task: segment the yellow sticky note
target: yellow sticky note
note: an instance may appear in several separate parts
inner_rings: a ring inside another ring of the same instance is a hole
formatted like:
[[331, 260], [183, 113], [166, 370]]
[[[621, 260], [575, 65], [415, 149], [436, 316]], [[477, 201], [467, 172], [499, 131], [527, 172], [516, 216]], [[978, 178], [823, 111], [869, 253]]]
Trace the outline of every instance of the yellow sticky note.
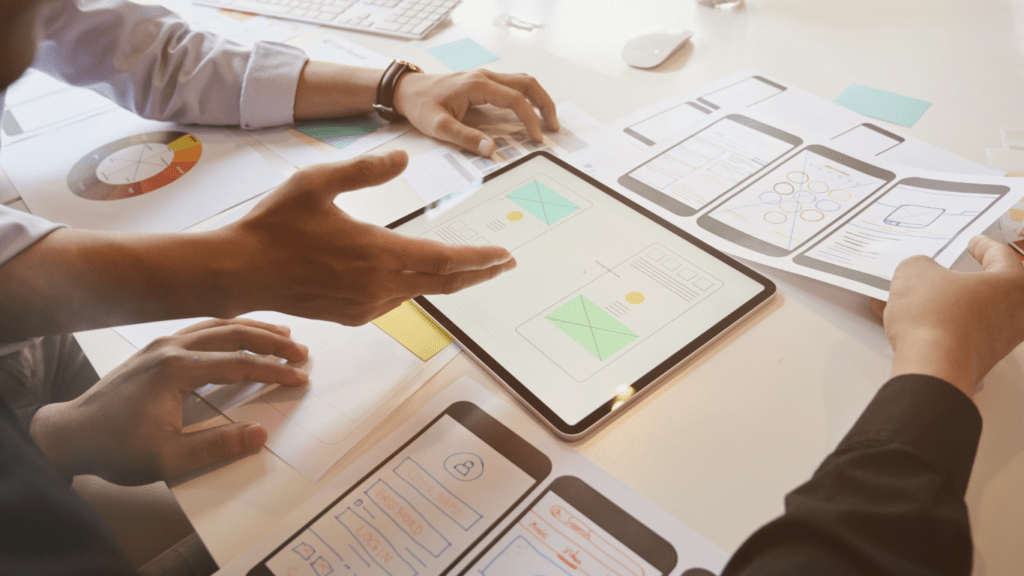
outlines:
[[373, 321], [374, 324], [424, 361], [428, 360], [446, 347], [452, 342], [452, 338], [431, 318], [418, 306], [411, 300], [403, 303], [395, 309]]

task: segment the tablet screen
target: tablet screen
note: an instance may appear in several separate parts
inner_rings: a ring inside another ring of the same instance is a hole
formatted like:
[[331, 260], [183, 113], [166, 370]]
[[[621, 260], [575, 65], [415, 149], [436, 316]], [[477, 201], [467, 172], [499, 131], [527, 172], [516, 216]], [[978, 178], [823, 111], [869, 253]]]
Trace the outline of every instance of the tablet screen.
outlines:
[[562, 432], [587, 425], [671, 368], [775, 292], [771, 282], [684, 233], [547, 154], [537, 153], [506, 167], [480, 182], [392, 225], [402, 233], [455, 244], [504, 246], [516, 257], [518, 267], [496, 279], [452, 295], [428, 296], [417, 300], [468, 349]]

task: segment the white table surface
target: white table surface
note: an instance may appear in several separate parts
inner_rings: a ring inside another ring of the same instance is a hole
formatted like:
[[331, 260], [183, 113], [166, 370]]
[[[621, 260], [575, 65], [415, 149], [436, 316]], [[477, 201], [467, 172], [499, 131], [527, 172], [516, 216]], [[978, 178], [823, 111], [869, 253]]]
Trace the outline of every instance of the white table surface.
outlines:
[[[984, 147], [1000, 147], [999, 126], [1024, 126], [1024, 3], [1005, 0], [749, 0], [742, 11], [719, 11], [698, 6], [691, 0], [585, 0], [561, 1], [464, 0], [451, 19], [424, 41], [406, 42], [370, 35], [321, 29], [294, 40], [297, 45], [323, 34], [339, 34], [388, 56], [411, 60], [434, 72], [446, 71], [425, 49], [469, 36], [501, 57], [489, 69], [527, 72], [538, 78], [558, 102], [571, 101], [604, 123], [742, 68], [755, 68], [831, 100], [853, 82], [931, 101], [933, 105], [912, 129], [895, 128], [975, 161], [984, 162]], [[783, 511], [782, 496], [808, 478], [824, 456], [829, 453], [887, 377], [892, 356], [880, 324], [869, 312], [866, 298], [790, 274], [757, 267], [781, 287], [779, 301], [604, 430], [577, 446], [582, 453], [731, 553], [756, 528]], [[260, 538], [293, 509], [450, 383], [467, 374], [499, 395], [503, 389], [463, 354], [423, 387], [317, 483], [313, 485], [267, 450], [174, 483], [174, 493], [216, 560], [223, 565]], [[1019, 349], [991, 372], [976, 400], [986, 421], [968, 495], [977, 552], [975, 574], [1024, 574], [1024, 556], [1017, 552], [1024, 527], [1024, 350]], [[661, 27], [689, 28], [697, 32], [691, 44], [653, 71], [632, 70], [618, 57], [622, 44], [635, 33]], [[80, 334], [80, 341], [101, 374], [123, 360], [135, 350], [110, 329]], [[400, 180], [378, 190], [351, 195], [344, 206], [369, 221], [381, 219], [380, 198], [415, 207], [416, 195]], [[495, 17], [510, 13], [544, 25], [532, 33], [495, 26]], [[429, 142], [413, 134], [390, 143], [414, 153], [427, 149]], [[226, 421], [207, 407], [210, 418], [199, 426]]]

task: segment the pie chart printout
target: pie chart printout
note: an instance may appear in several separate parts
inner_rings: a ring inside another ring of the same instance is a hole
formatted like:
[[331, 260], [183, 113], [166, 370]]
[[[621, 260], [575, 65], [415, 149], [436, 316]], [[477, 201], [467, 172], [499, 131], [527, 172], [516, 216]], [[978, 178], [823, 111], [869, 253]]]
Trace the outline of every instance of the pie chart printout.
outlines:
[[109, 143], [87, 154], [76, 163], [69, 172], [67, 183], [70, 190], [79, 197], [90, 200], [120, 200], [152, 192], [169, 185], [185, 175], [196, 165], [202, 154], [202, 144], [195, 135], [179, 131], [161, 131], [135, 135]]

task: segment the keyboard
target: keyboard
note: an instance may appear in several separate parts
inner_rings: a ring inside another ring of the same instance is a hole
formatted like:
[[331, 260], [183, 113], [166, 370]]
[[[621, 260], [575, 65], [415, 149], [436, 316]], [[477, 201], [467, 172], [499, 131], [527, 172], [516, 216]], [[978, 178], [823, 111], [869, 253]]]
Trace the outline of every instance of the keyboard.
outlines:
[[193, 0], [194, 4], [228, 9], [283, 18], [351, 30], [369, 32], [407, 39], [421, 39], [435, 26], [449, 16], [462, 0]]

